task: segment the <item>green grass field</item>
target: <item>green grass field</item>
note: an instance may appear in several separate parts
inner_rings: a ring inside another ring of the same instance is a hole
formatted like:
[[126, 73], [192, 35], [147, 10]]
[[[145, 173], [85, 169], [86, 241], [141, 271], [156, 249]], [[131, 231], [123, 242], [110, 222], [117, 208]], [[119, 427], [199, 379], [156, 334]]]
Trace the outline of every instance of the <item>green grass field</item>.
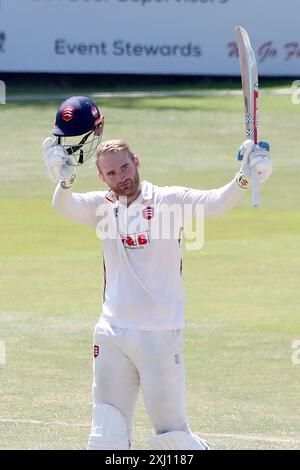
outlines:
[[[300, 106], [292, 105], [290, 96], [262, 96], [260, 107], [261, 138], [270, 140], [274, 165], [273, 177], [262, 189], [262, 204], [259, 210], [252, 209], [250, 191], [239, 206], [224, 216], [206, 221], [204, 249], [198, 252], [186, 252], [184, 258], [184, 276], [187, 298], [186, 310], [185, 355], [187, 367], [187, 402], [192, 430], [207, 438], [215, 449], [300, 449], [300, 366], [292, 363], [292, 342], [300, 337], [299, 281], [300, 277], [300, 194], [299, 181], [300, 159]], [[101, 310], [102, 275], [100, 242], [89, 228], [65, 221], [50, 208], [53, 186], [46, 176], [41, 156], [41, 141], [50, 134], [58, 102], [44, 102], [0, 105], [1, 151], [0, 218], [1, 222], [0, 265], [0, 339], [6, 343], [6, 365], [0, 366], [0, 449], [85, 449], [89, 431], [91, 413], [92, 347], [92, 332]], [[105, 116], [105, 138], [125, 138], [142, 160], [142, 177], [160, 185], [186, 185], [197, 188], [218, 187], [228, 182], [239, 167], [235, 154], [243, 138], [243, 105], [241, 96], [219, 98], [167, 98], [103, 100], [99, 105]], [[140, 398], [135, 425], [134, 448], [147, 449], [147, 438], [153, 433]], [[93, 162], [80, 169], [76, 190], [83, 192], [100, 188]]]

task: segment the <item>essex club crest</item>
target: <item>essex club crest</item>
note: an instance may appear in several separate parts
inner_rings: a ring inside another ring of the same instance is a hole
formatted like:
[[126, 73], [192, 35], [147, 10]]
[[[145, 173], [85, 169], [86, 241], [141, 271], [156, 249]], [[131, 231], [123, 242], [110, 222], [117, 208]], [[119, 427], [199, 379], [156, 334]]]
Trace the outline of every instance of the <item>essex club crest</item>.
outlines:
[[154, 209], [150, 206], [149, 206], [145, 208], [142, 212], [143, 217], [147, 220], [151, 220], [154, 216]]

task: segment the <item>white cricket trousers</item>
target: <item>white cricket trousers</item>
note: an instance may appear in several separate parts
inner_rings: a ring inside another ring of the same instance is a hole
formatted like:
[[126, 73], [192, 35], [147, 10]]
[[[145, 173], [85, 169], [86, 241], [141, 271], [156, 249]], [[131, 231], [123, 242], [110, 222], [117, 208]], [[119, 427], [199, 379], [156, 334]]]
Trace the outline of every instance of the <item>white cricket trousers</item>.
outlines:
[[129, 438], [132, 439], [132, 429], [134, 413], [139, 388], [142, 392], [146, 410], [156, 433], [160, 433], [172, 431], [188, 431], [188, 426], [185, 402], [185, 369], [183, 357], [183, 330], [155, 331], [144, 331], [130, 330], [111, 326], [102, 318], [95, 328], [94, 337], [93, 390], [94, 405], [100, 403], [107, 403], [117, 408], [126, 420]]

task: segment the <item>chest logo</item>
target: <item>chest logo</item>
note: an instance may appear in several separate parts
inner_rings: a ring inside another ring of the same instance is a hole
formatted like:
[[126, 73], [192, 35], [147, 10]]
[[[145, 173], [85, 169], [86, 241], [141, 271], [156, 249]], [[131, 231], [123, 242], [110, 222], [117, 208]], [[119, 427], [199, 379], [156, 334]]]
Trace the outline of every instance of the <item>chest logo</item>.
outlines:
[[126, 236], [126, 235], [121, 234], [121, 239], [124, 247], [127, 248], [133, 249], [140, 248], [144, 248], [150, 241], [148, 232], [143, 232], [145, 233], [139, 232], [141, 233], [131, 234]]
[[150, 206], [149, 206], [143, 210], [142, 213], [143, 217], [147, 220], [151, 220], [154, 216], [154, 209]]
[[95, 359], [99, 356], [100, 350], [99, 346], [98, 345], [94, 345], [93, 352], [94, 357]]

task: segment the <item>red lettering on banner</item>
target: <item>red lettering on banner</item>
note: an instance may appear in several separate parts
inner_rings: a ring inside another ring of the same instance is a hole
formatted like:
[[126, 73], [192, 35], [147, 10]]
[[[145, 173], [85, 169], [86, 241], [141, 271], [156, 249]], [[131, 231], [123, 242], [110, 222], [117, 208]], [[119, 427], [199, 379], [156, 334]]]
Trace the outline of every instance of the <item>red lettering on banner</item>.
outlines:
[[278, 51], [273, 45], [273, 41], [269, 41], [264, 43], [259, 47], [258, 52], [259, 62], [261, 62], [261, 63], [267, 60], [268, 59], [273, 59], [278, 56]]
[[300, 50], [299, 43], [297, 42], [289, 42], [284, 45], [284, 49], [286, 50], [287, 54], [285, 58], [286, 62], [287, 61], [293, 58], [300, 58]]
[[[273, 59], [277, 57], [278, 55], [278, 49], [273, 45], [273, 41], [271, 40], [260, 45], [260, 46], [257, 53], [258, 57], [260, 63], [262, 63], [269, 59]], [[237, 42], [229, 42], [227, 45], [228, 53], [228, 57], [233, 58], [237, 58], [239, 57], [238, 48]], [[290, 47], [292, 48], [295, 43], [289, 43], [291, 44], [286, 44], [285, 47]], [[299, 51], [299, 57], [300, 55], [300, 49]], [[297, 42], [296, 45], [298, 46]], [[293, 52], [290, 53], [293, 54]]]
[[239, 57], [238, 48], [237, 42], [230, 42], [229, 44], [228, 42], [227, 48], [229, 49], [228, 56], [231, 58], [237, 58]]

